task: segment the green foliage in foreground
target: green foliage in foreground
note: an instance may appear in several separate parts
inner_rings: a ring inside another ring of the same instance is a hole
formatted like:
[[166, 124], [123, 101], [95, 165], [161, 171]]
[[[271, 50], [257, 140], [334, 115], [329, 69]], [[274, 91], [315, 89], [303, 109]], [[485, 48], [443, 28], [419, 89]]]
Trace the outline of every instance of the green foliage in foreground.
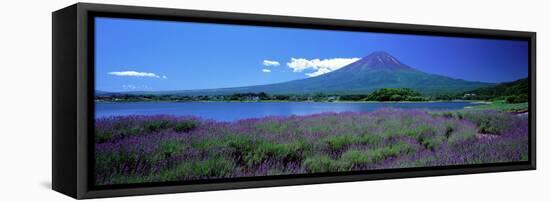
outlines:
[[231, 160], [223, 157], [218, 156], [213, 158], [200, 161], [182, 163], [166, 169], [158, 173], [142, 176], [131, 176], [117, 175], [112, 177], [112, 181], [116, 182], [121, 181], [129, 183], [136, 183], [158, 181], [166, 182], [167, 181], [171, 181], [184, 180], [196, 176], [228, 176], [235, 171], [236, 167], [235, 163]]
[[405, 155], [416, 151], [416, 149], [409, 144], [404, 142], [399, 142], [385, 147], [368, 150], [364, 150], [352, 149], [348, 150], [342, 154], [340, 158], [334, 159], [329, 156], [325, 155], [320, 155], [309, 157], [304, 160], [304, 165], [308, 171], [313, 172], [343, 171], [345, 171], [352, 169], [357, 166], [375, 163], [390, 157], [396, 157], [403, 154]]
[[237, 155], [241, 158], [240, 160], [250, 166], [259, 164], [269, 159], [273, 159], [285, 161], [290, 161], [302, 158], [302, 153], [310, 148], [312, 146], [304, 141], [298, 140], [287, 143], [278, 143], [255, 138], [245, 135], [230, 135], [224, 138], [206, 138], [195, 141], [191, 144], [193, 148], [207, 152], [213, 148], [229, 148], [232, 153]]
[[509, 123], [516, 119], [515, 115], [507, 113], [495, 111], [469, 110], [461, 110], [459, 111], [453, 111], [437, 113], [433, 113], [435, 114], [443, 116], [447, 118], [455, 118], [459, 120], [466, 120], [476, 125], [477, 131], [478, 133], [487, 134], [499, 135], [510, 129], [512, 127]]
[[374, 135], [337, 135], [335, 136], [330, 136], [325, 139], [325, 141], [330, 148], [334, 150], [339, 150], [349, 145], [356, 144], [371, 144], [373, 145], [378, 143], [384, 139], [380, 136]]
[[186, 145], [179, 141], [175, 140], [164, 140], [166, 141], [162, 141], [157, 148], [159, 154], [163, 156], [164, 157], [168, 157], [176, 155], [182, 152], [184, 149]]
[[189, 132], [194, 129], [198, 127], [200, 123], [196, 120], [176, 120], [172, 121], [166, 120], [149, 120], [136, 122], [131, 126], [123, 126], [128, 122], [132, 122], [131, 120], [125, 121], [121, 121], [119, 125], [115, 126], [115, 130], [104, 130], [96, 127], [95, 134], [95, 143], [101, 143], [111, 141], [115, 139], [120, 139], [132, 136], [159, 132], [164, 131], [169, 129], [179, 133], [184, 133]]
[[191, 176], [225, 176], [230, 173], [235, 169], [235, 164], [232, 160], [221, 157], [214, 157], [206, 160], [195, 162], [184, 163], [179, 165], [174, 168], [168, 169], [160, 174], [161, 179], [166, 180], [173, 180], [182, 179]]
[[466, 110], [447, 112], [428, 112], [420, 110], [402, 110], [387, 109], [364, 113], [341, 113], [243, 120], [235, 122], [211, 122], [192, 118], [163, 116], [136, 116], [96, 119], [95, 172], [96, 184], [119, 184], [184, 180], [212, 179], [274, 175], [280, 175], [396, 168], [519, 161], [527, 159], [527, 125], [525, 117], [507, 113], [492, 111]]

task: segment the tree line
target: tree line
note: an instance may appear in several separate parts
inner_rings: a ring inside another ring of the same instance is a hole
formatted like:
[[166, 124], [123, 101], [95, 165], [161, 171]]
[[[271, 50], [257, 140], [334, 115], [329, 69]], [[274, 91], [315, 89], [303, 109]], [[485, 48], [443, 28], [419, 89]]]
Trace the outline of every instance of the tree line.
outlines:
[[263, 92], [236, 93], [227, 95], [189, 95], [167, 94], [158, 95], [156, 94], [133, 94], [115, 93], [95, 96], [96, 101], [119, 102], [167, 101], [178, 102], [209, 101], [231, 101], [248, 102], [271, 101], [289, 101], [302, 102], [306, 101], [319, 102], [348, 101], [409, 101], [416, 102], [446, 100], [484, 100], [489, 101], [500, 100], [504, 100], [508, 103], [522, 103], [528, 101], [528, 79], [523, 79], [516, 81], [464, 92], [423, 95], [419, 92], [409, 88], [382, 88], [369, 93], [343, 94], [318, 93], [310, 94], [270, 94]]
[[406, 88], [382, 88], [371, 93], [359, 94], [328, 94], [324, 93], [304, 94], [268, 94], [264, 92], [254, 93], [236, 93], [228, 95], [157, 95], [151, 94], [147, 95], [125, 94], [121, 94], [99, 95], [95, 97], [96, 101], [125, 102], [152, 101], [175, 101], [179, 102], [202, 101], [240, 101], [244, 102], [249, 101], [309, 101], [320, 102], [343, 101], [427, 101], [431, 99], [428, 97], [423, 97], [419, 92]]

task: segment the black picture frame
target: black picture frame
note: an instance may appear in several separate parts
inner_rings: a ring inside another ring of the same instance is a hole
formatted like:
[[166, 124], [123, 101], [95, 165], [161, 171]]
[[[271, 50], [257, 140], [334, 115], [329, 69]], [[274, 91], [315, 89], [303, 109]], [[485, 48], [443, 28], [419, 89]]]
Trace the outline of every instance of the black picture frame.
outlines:
[[[343, 20], [251, 14], [143, 7], [80, 3], [52, 12], [52, 46], [52, 89], [52, 108], [53, 112], [52, 131], [52, 189], [77, 199], [154, 194], [265, 187], [387, 179], [481, 173], [526, 170], [536, 170], [536, 32], [528, 32], [420, 25]], [[303, 28], [393, 33], [480, 38], [526, 40], [529, 44], [529, 158], [527, 162], [492, 163], [488, 164], [396, 169], [353, 172], [259, 177], [186, 182], [170, 182], [128, 185], [97, 186], [93, 184], [94, 100], [94, 16], [182, 21]]]

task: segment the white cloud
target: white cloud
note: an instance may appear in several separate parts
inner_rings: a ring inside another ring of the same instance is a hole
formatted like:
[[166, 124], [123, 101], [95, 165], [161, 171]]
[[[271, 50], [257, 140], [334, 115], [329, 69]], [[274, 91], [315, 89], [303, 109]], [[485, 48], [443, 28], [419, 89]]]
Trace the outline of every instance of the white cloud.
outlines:
[[271, 60], [263, 60], [263, 65], [267, 67], [272, 66], [278, 66], [281, 64], [277, 61]]
[[144, 85], [135, 86], [137, 85], [126, 84], [128, 85], [122, 85], [123, 90], [135, 91], [138, 90], [152, 90], [152, 88], [150, 86]]
[[262, 69], [262, 72], [266, 73], [270, 73], [272, 71], [268, 69]]
[[122, 85], [122, 88], [125, 90], [135, 90], [137, 87], [133, 85]]
[[287, 66], [293, 70], [293, 72], [302, 72], [310, 69], [315, 71], [311, 73], [306, 73], [307, 76], [312, 77], [318, 76], [339, 69], [360, 59], [361, 58], [344, 58], [318, 59], [314, 59], [310, 60], [302, 58], [291, 58], [291, 61], [287, 63]]
[[111, 72], [107, 73], [110, 75], [119, 76], [138, 77], [144, 77], [161, 78], [166, 79], [167, 77], [163, 75], [163, 76], [155, 74], [155, 73], [146, 72], [128, 71], [122, 71], [118, 72]]
[[321, 68], [323, 69], [318, 69], [317, 71], [310, 73], [306, 73], [307, 76], [312, 77], [318, 76], [323, 74], [331, 72], [332, 71], [327, 68]]

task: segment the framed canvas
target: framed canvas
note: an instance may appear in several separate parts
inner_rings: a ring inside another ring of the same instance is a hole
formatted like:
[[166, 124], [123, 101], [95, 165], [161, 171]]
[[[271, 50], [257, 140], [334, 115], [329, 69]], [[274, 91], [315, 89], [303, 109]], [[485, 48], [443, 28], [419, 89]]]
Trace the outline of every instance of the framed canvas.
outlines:
[[531, 170], [536, 169], [535, 108], [536, 33], [531, 32], [388, 23], [190, 10], [80, 3], [53, 12], [53, 189], [75, 198], [89, 198], [326, 183], [493, 172]]

